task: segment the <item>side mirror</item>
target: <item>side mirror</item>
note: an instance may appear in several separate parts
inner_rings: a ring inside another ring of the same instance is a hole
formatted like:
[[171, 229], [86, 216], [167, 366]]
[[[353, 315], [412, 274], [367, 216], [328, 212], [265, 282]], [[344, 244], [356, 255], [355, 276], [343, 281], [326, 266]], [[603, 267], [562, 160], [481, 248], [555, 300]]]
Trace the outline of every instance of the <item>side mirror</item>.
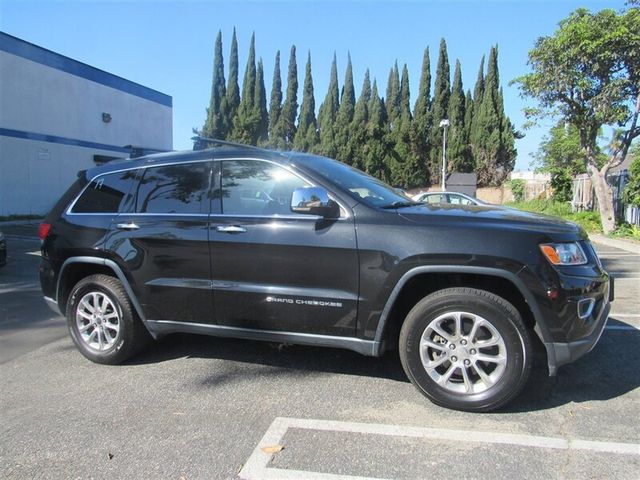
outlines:
[[295, 213], [317, 215], [327, 218], [339, 218], [339, 207], [336, 202], [329, 198], [328, 192], [322, 187], [307, 187], [294, 190], [291, 200], [291, 211]]

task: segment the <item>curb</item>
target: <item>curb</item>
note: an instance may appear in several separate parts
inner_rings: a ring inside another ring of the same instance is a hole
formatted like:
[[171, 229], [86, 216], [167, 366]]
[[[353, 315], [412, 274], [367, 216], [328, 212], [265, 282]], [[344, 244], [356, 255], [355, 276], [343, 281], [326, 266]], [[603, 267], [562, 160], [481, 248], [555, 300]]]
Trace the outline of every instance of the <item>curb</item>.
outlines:
[[633, 253], [640, 254], [640, 244], [629, 240], [615, 239], [598, 234], [590, 234], [589, 236], [592, 241], [603, 245], [624, 250]]

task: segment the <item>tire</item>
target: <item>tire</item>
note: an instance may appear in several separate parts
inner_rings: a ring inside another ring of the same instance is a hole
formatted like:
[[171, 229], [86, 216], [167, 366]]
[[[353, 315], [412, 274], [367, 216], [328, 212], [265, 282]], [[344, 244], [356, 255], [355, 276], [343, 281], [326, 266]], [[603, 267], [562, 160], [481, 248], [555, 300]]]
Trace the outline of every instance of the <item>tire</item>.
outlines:
[[533, 360], [533, 349], [528, 329], [524, 324], [517, 309], [503, 298], [483, 290], [459, 287], [444, 289], [429, 295], [418, 302], [408, 314], [402, 326], [399, 339], [399, 349], [402, 366], [410, 381], [428, 398], [435, 404], [452, 409], [473, 412], [488, 412], [502, 407], [518, 395], [528, 380]]
[[79, 351], [88, 359], [96, 363], [113, 365], [121, 363], [138, 353], [150, 341], [150, 335], [138, 317], [122, 285], [116, 278], [102, 274], [96, 274], [84, 278], [73, 287], [67, 303], [67, 323], [72, 340]]

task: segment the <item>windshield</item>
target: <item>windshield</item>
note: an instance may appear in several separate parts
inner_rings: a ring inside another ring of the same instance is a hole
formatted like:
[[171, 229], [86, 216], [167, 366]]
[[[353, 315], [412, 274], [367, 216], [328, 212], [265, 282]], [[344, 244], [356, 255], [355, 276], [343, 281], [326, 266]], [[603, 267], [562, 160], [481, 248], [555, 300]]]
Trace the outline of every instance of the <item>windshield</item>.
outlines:
[[338, 161], [316, 156], [311, 163], [313, 170], [332, 183], [337, 185], [349, 192], [358, 200], [372, 207], [387, 208], [396, 208], [420, 203], [413, 200], [401, 190], [390, 186], [379, 180], [359, 170]]

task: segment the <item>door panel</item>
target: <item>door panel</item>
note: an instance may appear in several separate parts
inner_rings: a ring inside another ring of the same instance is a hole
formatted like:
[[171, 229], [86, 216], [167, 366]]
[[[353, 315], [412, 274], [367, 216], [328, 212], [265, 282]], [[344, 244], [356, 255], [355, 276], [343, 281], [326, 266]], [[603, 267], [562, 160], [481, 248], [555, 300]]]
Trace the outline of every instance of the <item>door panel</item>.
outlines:
[[147, 319], [201, 322], [214, 322], [211, 299], [211, 278], [209, 244], [209, 229], [210, 191], [212, 162], [197, 162], [189, 164], [147, 168], [141, 174], [134, 201], [134, 213], [120, 214], [114, 222], [107, 246], [126, 266], [132, 277], [132, 286], [141, 304]]
[[[354, 225], [352, 217], [329, 222], [314, 216], [291, 213], [289, 208], [292, 190], [308, 184], [281, 167], [266, 162], [250, 161], [254, 164], [229, 161], [222, 161], [222, 215], [212, 215], [211, 222], [213, 293], [217, 322], [222, 325], [248, 328], [334, 335], [353, 336], [355, 331], [358, 291], [358, 263]], [[235, 227], [231, 233], [228, 227]]]

